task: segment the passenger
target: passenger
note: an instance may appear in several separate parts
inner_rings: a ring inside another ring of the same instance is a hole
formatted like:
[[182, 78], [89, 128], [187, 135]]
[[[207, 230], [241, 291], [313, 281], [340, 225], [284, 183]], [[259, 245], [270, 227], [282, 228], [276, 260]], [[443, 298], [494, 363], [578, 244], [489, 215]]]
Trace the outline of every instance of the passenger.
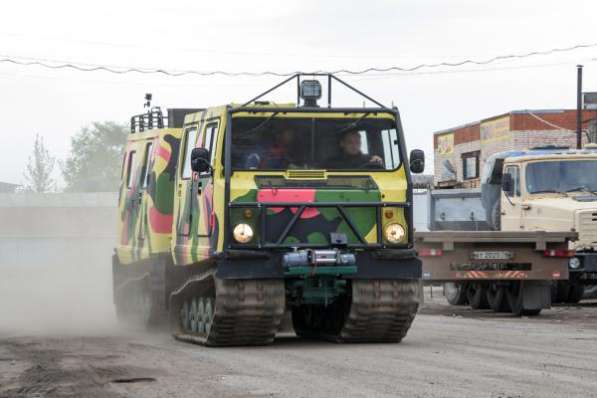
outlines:
[[286, 169], [292, 162], [292, 157], [290, 153], [295, 137], [293, 129], [285, 129], [274, 136], [274, 141], [271, 146], [263, 151], [257, 158], [253, 158], [252, 163], [255, 163], [256, 159], [258, 159], [258, 169]]
[[383, 167], [383, 161], [381, 157], [376, 155], [366, 155], [361, 152], [361, 136], [359, 132], [355, 130], [351, 130], [342, 134], [339, 143], [340, 154], [327, 160], [326, 164], [326, 168], [331, 169], [352, 169], [365, 168], [369, 166], [378, 167], [376, 168]]

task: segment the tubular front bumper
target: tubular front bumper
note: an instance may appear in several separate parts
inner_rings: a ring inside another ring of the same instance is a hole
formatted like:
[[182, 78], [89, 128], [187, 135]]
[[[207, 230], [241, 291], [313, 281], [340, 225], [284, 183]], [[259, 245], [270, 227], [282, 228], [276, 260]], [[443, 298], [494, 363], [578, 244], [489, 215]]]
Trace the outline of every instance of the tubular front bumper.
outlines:
[[[376, 250], [354, 252], [356, 259], [356, 270], [351, 269], [350, 273], [342, 274], [346, 267], [338, 266], [338, 275], [345, 279], [378, 279], [382, 280], [405, 279], [420, 279], [422, 275], [422, 264], [414, 250]], [[217, 277], [223, 279], [280, 279], [297, 276], [288, 273], [283, 264], [282, 257], [284, 253], [271, 253], [256, 251], [248, 251], [236, 250], [229, 252], [218, 260]], [[317, 267], [313, 267], [313, 275], [317, 275]], [[330, 274], [330, 270], [326, 268], [326, 274]]]

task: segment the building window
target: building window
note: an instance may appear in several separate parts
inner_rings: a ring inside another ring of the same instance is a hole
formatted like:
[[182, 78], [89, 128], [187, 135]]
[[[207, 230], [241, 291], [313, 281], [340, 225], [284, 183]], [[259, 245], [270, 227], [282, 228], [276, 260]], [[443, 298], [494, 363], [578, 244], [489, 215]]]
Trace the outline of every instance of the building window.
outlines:
[[474, 152], [470, 152], [462, 154], [463, 176], [463, 180], [474, 179], [479, 178], [479, 150]]

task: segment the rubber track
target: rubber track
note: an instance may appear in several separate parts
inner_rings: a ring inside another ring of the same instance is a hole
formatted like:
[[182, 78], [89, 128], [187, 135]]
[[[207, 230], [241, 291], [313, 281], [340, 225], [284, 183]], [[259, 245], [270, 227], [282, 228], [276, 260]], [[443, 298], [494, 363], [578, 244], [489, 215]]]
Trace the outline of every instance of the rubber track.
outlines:
[[383, 280], [353, 280], [352, 285], [352, 303], [344, 325], [337, 336], [327, 336], [338, 342], [400, 342], [407, 333], [417, 312], [419, 304], [419, 292], [420, 286], [418, 281]]
[[[272, 343], [276, 332], [282, 319], [285, 307], [285, 297], [284, 282], [275, 280], [220, 280], [215, 277], [215, 270], [211, 270], [201, 274], [191, 277], [180, 289], [172, 293], [170, 311], [174, 337], [179, 340], [211, 346], [263, 345]], [[215, 280], [215, 312], [212, 326], [208, 335], [192, 334], [181, 331], [179, 315], [181, 306], [185, 299], [200, 295], [206, 297], [211, 290], [212, 295]]]

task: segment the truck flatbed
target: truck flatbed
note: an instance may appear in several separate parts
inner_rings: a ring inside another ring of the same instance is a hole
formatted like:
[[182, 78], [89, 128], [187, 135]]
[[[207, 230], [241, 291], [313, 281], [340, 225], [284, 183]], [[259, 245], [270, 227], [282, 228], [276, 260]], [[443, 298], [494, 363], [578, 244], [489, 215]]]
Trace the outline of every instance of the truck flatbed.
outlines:
[[491, 308], [497, 311], [510, 311], [517, 315], [526, 314], [530, 315], [539, 313], [541, 309], [551, 307], [550, 290], [552, 280], [568, 280], [568, 259], [574, 255], [574, 251], [569, 250], [569, 242], [577, 238], [577, 234], [572, 232], [514, 231], [445, 231], [416, 232], [415, 237], [415, 247], [423, 262], [423, 281], [428, 284], [444, 282], [458, 290], [452, 298], [448, 296], [448, 301], [453, 304], [463, 304], [467, 301], [474, 308]]

